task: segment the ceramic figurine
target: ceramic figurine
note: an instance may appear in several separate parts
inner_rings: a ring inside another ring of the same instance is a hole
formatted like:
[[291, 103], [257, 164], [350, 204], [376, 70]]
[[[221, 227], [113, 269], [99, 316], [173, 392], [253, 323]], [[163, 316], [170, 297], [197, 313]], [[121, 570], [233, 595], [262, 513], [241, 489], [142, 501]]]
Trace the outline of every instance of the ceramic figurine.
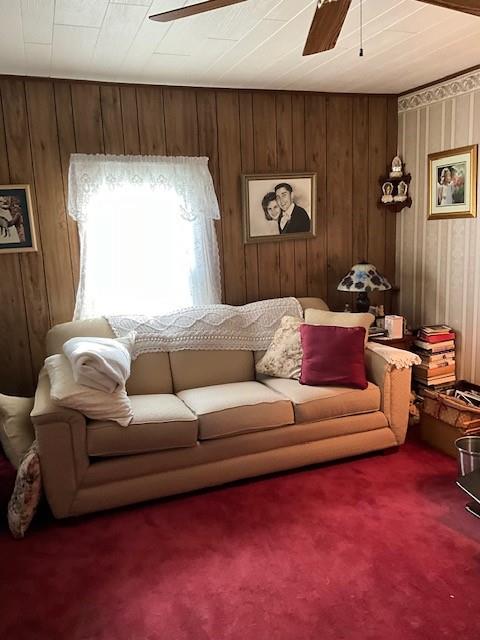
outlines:
[[389, 203], [393, 202], [393, 184], [390, 182], [385, 182], [382, 187], [382, 190], [383, 194], [381, 200], [384, 203]]
[[406, 200], [408, 195], [408, 186], [406, 182], [402, 180], [398, 185], [398, 194], [394, 196], [394, 201], [398, 202], [402, 202]]
[[401, 159], [399, 156], [395, 156], [392, 162], [391, 170], [390, 174], [390, 178], [398, 178], [403, 176], [403, 164]]

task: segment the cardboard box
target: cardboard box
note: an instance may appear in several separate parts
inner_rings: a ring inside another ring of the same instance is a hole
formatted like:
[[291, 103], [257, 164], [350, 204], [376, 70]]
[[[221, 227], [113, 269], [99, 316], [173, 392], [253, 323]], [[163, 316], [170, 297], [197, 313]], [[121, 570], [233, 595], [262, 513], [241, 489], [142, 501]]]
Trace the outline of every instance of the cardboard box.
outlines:
[[434, 448], [454, 458], [457, 458], [457, 450], [455, 444], [456, 439], [464, 436], [462, 430], [457, 428], [422, 411], [419, 426], [421, 439]]

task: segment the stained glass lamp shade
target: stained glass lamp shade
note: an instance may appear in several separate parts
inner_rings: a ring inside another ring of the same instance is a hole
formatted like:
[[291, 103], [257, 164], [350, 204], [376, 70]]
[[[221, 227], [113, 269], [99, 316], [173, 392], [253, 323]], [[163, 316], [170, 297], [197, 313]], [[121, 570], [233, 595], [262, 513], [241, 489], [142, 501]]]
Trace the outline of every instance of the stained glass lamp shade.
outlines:
[[350, 270], [342, 279], [337, 287], [338, 291], [358, 292], [356, 304], [357, 310], [363, 312], [368, 312], [370, 304], [368, 293], [376, 290], [383, 291], [391, 289], [392, 287], [388, 280], [381, 274], [373, 264], [361, 262], [352, 266]]

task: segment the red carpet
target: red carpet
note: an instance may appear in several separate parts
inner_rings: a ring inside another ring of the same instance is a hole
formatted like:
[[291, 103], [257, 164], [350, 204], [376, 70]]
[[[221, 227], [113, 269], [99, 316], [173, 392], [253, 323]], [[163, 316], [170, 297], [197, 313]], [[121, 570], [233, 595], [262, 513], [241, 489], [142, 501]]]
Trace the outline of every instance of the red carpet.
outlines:
[[435, 640], [442, 639], [477, 640], [480, 636], [480, 521], [464, 511], [465, 498], [455, 484], [455, 461], [420, 445], [409, 444], [393, 455], [377, 455], [241, 483], [233, 486], [63, 522], [53, 522], [45, 512], [24, 541], [11, 540], [3, 522], [0, 534], [0, 637], [15, 640], [233, 640]]

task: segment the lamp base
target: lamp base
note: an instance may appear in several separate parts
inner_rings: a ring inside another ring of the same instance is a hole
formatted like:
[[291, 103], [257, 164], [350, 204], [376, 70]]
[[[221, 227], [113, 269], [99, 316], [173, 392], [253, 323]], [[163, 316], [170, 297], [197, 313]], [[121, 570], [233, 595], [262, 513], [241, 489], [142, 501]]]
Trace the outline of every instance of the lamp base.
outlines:
[[359, 292], [358, 296], [356, 300], [356, 308], [357, 312], [368, 312], [370, 307], [370, 303], [367, 292]]

